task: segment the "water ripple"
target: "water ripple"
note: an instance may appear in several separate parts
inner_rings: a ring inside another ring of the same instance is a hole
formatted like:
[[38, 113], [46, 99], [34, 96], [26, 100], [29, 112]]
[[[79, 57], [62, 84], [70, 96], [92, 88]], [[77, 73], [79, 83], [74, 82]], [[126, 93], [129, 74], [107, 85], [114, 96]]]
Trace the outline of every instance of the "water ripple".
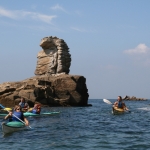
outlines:
[[[129, 113], [121, 115], [112, 115], [111, 110], [111, 106], [105, 103], [101, 100], [90, 100], [90, 103], [94, 105], [91, 107], [77, 107], [63, 108], [59, 107], [51, 108], [45, 108], [41, 110], [45, 112], [50, 111], [61, 111], [61, 113], [56, 115], [49, 116], [43, 117], [29, 117], [30, 124], [33, 129], [28, 129], [24, 131], [15, 132], [11, 134], [4, 136], [1, 134], [0, 141], [1, 149], [11, 149], [28, 150], [32, 149], [55, 150], [82, 150], [80, 149], [97, 150], [101, 149], [104, 150], [141, 150], [146, 150], [150, 149], [150, 110], [149, 101], [139, 102], [141, 101], [135, 102], [127, 101], [126, 103], [132, 111]], [[3, 120], [1, 118], [1, 123]]]

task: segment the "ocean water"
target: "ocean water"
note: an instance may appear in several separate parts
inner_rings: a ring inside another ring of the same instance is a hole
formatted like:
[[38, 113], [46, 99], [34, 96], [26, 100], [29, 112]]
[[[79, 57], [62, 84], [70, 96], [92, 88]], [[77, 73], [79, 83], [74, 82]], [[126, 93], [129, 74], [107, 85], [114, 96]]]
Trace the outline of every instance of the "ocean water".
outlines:
[[[61, 113], [56, 115], [41, 117], [28, 117], [29, 122], [32, 129], [29, 128], [25, 130], [16, 132], [3, 136], [2, 132], [0, 132], [0, 149], [8, 150], [12, 149], [19, 150], [41, 150], [39, 149], [46, 150], [150, 150], [150, 100], [144, 101], [125, 101], [126, 104], [131, 111], [130, 113], [126, 113], [121, 115], [113, 115], [111, 111], [111, 105], [104, 103], [102, 99], [90, 99], [88, 103], [94, 105], [91, 107], [61, 107], [43, 108], [41, 112], [56, 111], [60, 111]], [[111, 103], [116, 100], [110, 99]], [[3, 122], [4, 120], [0, 117], [0, 121]]]

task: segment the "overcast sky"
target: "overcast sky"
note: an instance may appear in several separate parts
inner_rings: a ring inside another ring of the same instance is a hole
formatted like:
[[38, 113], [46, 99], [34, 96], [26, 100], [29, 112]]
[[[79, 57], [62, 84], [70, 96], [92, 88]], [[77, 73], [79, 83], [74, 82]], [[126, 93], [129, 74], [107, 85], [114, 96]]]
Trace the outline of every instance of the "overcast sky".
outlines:
[[150, 0], [77, 0], [46, 0], [42, 1], [38, 0], [25, 1], [17, 0], [0, 0], [0, 73], [0, 83], [9, 82], [20, 81], [33, 76], [36, 66], [38, 52], [42, 49], [39, 45], [42, 38], [49, 36], [56, 36], [61, 39], [64, 39], [70, 49], [70, 52], [72, 60], [70, 70], [70, 74], [75, 75], [81, 75], [85, 77], [90, 99], [115, 98], [119, 95], [123, 97], [126, 95], [131, 96], [135, 96], [139, 98], [146, 98], [150, 99], [150, 19]]

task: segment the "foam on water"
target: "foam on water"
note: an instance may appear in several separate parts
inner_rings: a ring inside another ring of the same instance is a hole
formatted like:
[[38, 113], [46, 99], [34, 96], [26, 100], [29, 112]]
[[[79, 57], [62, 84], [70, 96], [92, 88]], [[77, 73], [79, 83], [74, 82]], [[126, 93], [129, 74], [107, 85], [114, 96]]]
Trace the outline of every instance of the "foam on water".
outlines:
[[142, 110], [150, 111], [150, 107], [144, 107], [140, 108], [136, 108]]

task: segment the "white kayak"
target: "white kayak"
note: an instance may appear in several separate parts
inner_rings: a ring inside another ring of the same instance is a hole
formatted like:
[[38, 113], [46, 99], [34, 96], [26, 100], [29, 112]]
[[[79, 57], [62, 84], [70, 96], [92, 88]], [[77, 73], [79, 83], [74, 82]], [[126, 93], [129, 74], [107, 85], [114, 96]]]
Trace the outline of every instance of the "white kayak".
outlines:
[[11, 121], [13, 122], [10, 122], [6, 123], [4, 122], [0, 125], [2, 125], [2, 131], [4, 135], [10, 133], [17, 131], [19, 131], [25, 129], [26, 127], [22, 122], [16, 121]]

